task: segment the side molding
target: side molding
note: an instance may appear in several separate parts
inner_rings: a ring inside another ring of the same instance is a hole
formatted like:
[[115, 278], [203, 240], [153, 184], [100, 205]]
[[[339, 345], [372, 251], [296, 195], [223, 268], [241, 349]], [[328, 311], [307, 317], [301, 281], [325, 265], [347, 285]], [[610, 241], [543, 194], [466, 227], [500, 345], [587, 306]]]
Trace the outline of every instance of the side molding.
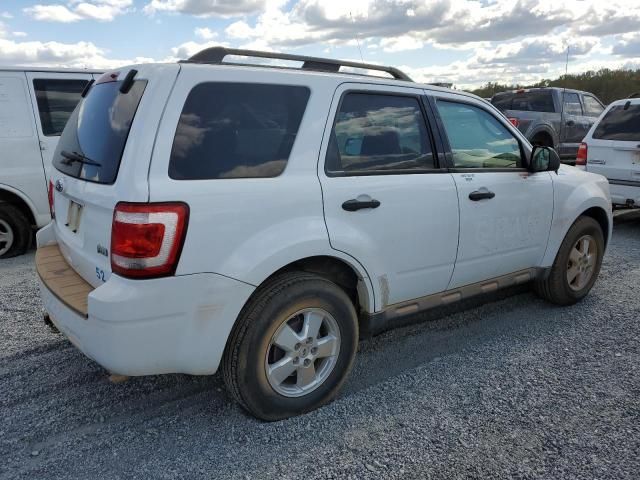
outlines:
[[490, 294], [507, 288], [525, 284], [535, 279], [543, 278], [548, 269], [538, 268], [531, 268], [522, 270], [491, 279], [412, 300], [388, 306], [385, 310], [372, 314], [364, 314], [362, 318], [365, 336], [374, 335], [390, 328], [395, 319], [415, 314], [436, 308], [448, 306], [476, 296]]

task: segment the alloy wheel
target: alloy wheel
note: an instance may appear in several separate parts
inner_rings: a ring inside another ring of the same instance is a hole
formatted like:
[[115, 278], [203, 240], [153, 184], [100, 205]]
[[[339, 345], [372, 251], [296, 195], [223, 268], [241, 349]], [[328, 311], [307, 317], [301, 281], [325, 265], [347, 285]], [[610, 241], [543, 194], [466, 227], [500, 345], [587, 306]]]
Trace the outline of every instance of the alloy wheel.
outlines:
[[321, 308], [309, 308], [297, 312], [284, 321], [271, 338], [267, 351], [265, 361], [266, 374], [270, 385], [278, 393], [286, 397], [298, 397], [308, 394], [322, 385], [332, 372], [336, 364], [340, 349], [340, 330], [338, 324], [331, 314]]

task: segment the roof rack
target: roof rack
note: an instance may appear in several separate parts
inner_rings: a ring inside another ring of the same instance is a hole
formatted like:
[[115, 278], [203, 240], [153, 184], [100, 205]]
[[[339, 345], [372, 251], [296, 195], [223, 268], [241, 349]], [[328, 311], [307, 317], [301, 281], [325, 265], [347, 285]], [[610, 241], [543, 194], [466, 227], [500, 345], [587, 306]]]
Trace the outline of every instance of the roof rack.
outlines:
[[[197, 53], [186, 60], [182, 60], [181, 63], [223, 64], [223, 59], [228, 55], [297, 61], [303, 62], [301, 69], [337, 73], [339, 73], [340, 67], [348, 67], [371, 70], [386, 72], [396, 79], [412, 82], [411, 78], [400, 70], [392, 67], [356, 62], [338, 60], [323, 58], [281, 53], [239, 49], [231, 49], [217, 46], [205, 49]], [[233, 65], [238, 63], [229, 63]]]

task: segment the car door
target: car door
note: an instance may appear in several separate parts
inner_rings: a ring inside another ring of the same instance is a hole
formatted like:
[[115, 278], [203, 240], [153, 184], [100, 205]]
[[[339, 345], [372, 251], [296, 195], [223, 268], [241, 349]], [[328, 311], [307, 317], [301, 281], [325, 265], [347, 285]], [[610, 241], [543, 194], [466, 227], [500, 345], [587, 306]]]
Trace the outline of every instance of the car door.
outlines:
[[571, 92], [564, 92], [563, 97], [564, 98], [562, 132], [563, 144], [559, 153], [566, 156], [569, 155], [575, 157], [579, 144], [587, 133], [591, 124], [587, 118], [583, 114], [582, 106], [580, 101], [580, 97], [577, 93]]
[[81, 97], [81, 93], [88, 82], [94, 77], [89, 73], [26, 72], [33, 105], [43, 165], [47, 178], [54, 152], [61, 134], [68, 119], [75, 108]]
[[445, 142], [449, 150], [451, 171], [458, 190], [460, 217], [460, 236], [456, 264], [449, 288], [456, 288], [538, 266], [545, 252], [553, 214], [553, 187], [549, 172], [529, 173], [525, 167], [525, 158], [530, 148], [510, 124], [494, 110], [477, 100], [452, 94], [443, 93], [434, 95], [433, 103]]
[[365, 267], [376, 288], [376, 311], [395, 304], [445, 290], [450, 280], [456, 256], [459, 226], [457, 196], [453, 178], [445, 169], [439, 168], [438, 150], [427, 119], [428, 111], [422, 99], [423, 90], [351, 83], [342, 85], [336, 90], [324, 136], [318, 172], [322, 187], [325, 219], [332, 248], [350, 255]]

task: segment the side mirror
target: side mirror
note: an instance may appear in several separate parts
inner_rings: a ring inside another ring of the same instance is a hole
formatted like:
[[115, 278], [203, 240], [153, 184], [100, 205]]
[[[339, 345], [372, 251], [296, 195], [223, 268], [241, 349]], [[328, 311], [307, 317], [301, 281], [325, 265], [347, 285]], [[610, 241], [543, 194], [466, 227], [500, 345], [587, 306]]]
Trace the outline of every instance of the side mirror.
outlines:
[[560, 167], [560, 158], [556, 151], [553, 148], [545, 146], [534, 146], [531, 155], [529, 163], [529, 170], [532, 172], [536, 172], [553, 171], [557, 172]]

